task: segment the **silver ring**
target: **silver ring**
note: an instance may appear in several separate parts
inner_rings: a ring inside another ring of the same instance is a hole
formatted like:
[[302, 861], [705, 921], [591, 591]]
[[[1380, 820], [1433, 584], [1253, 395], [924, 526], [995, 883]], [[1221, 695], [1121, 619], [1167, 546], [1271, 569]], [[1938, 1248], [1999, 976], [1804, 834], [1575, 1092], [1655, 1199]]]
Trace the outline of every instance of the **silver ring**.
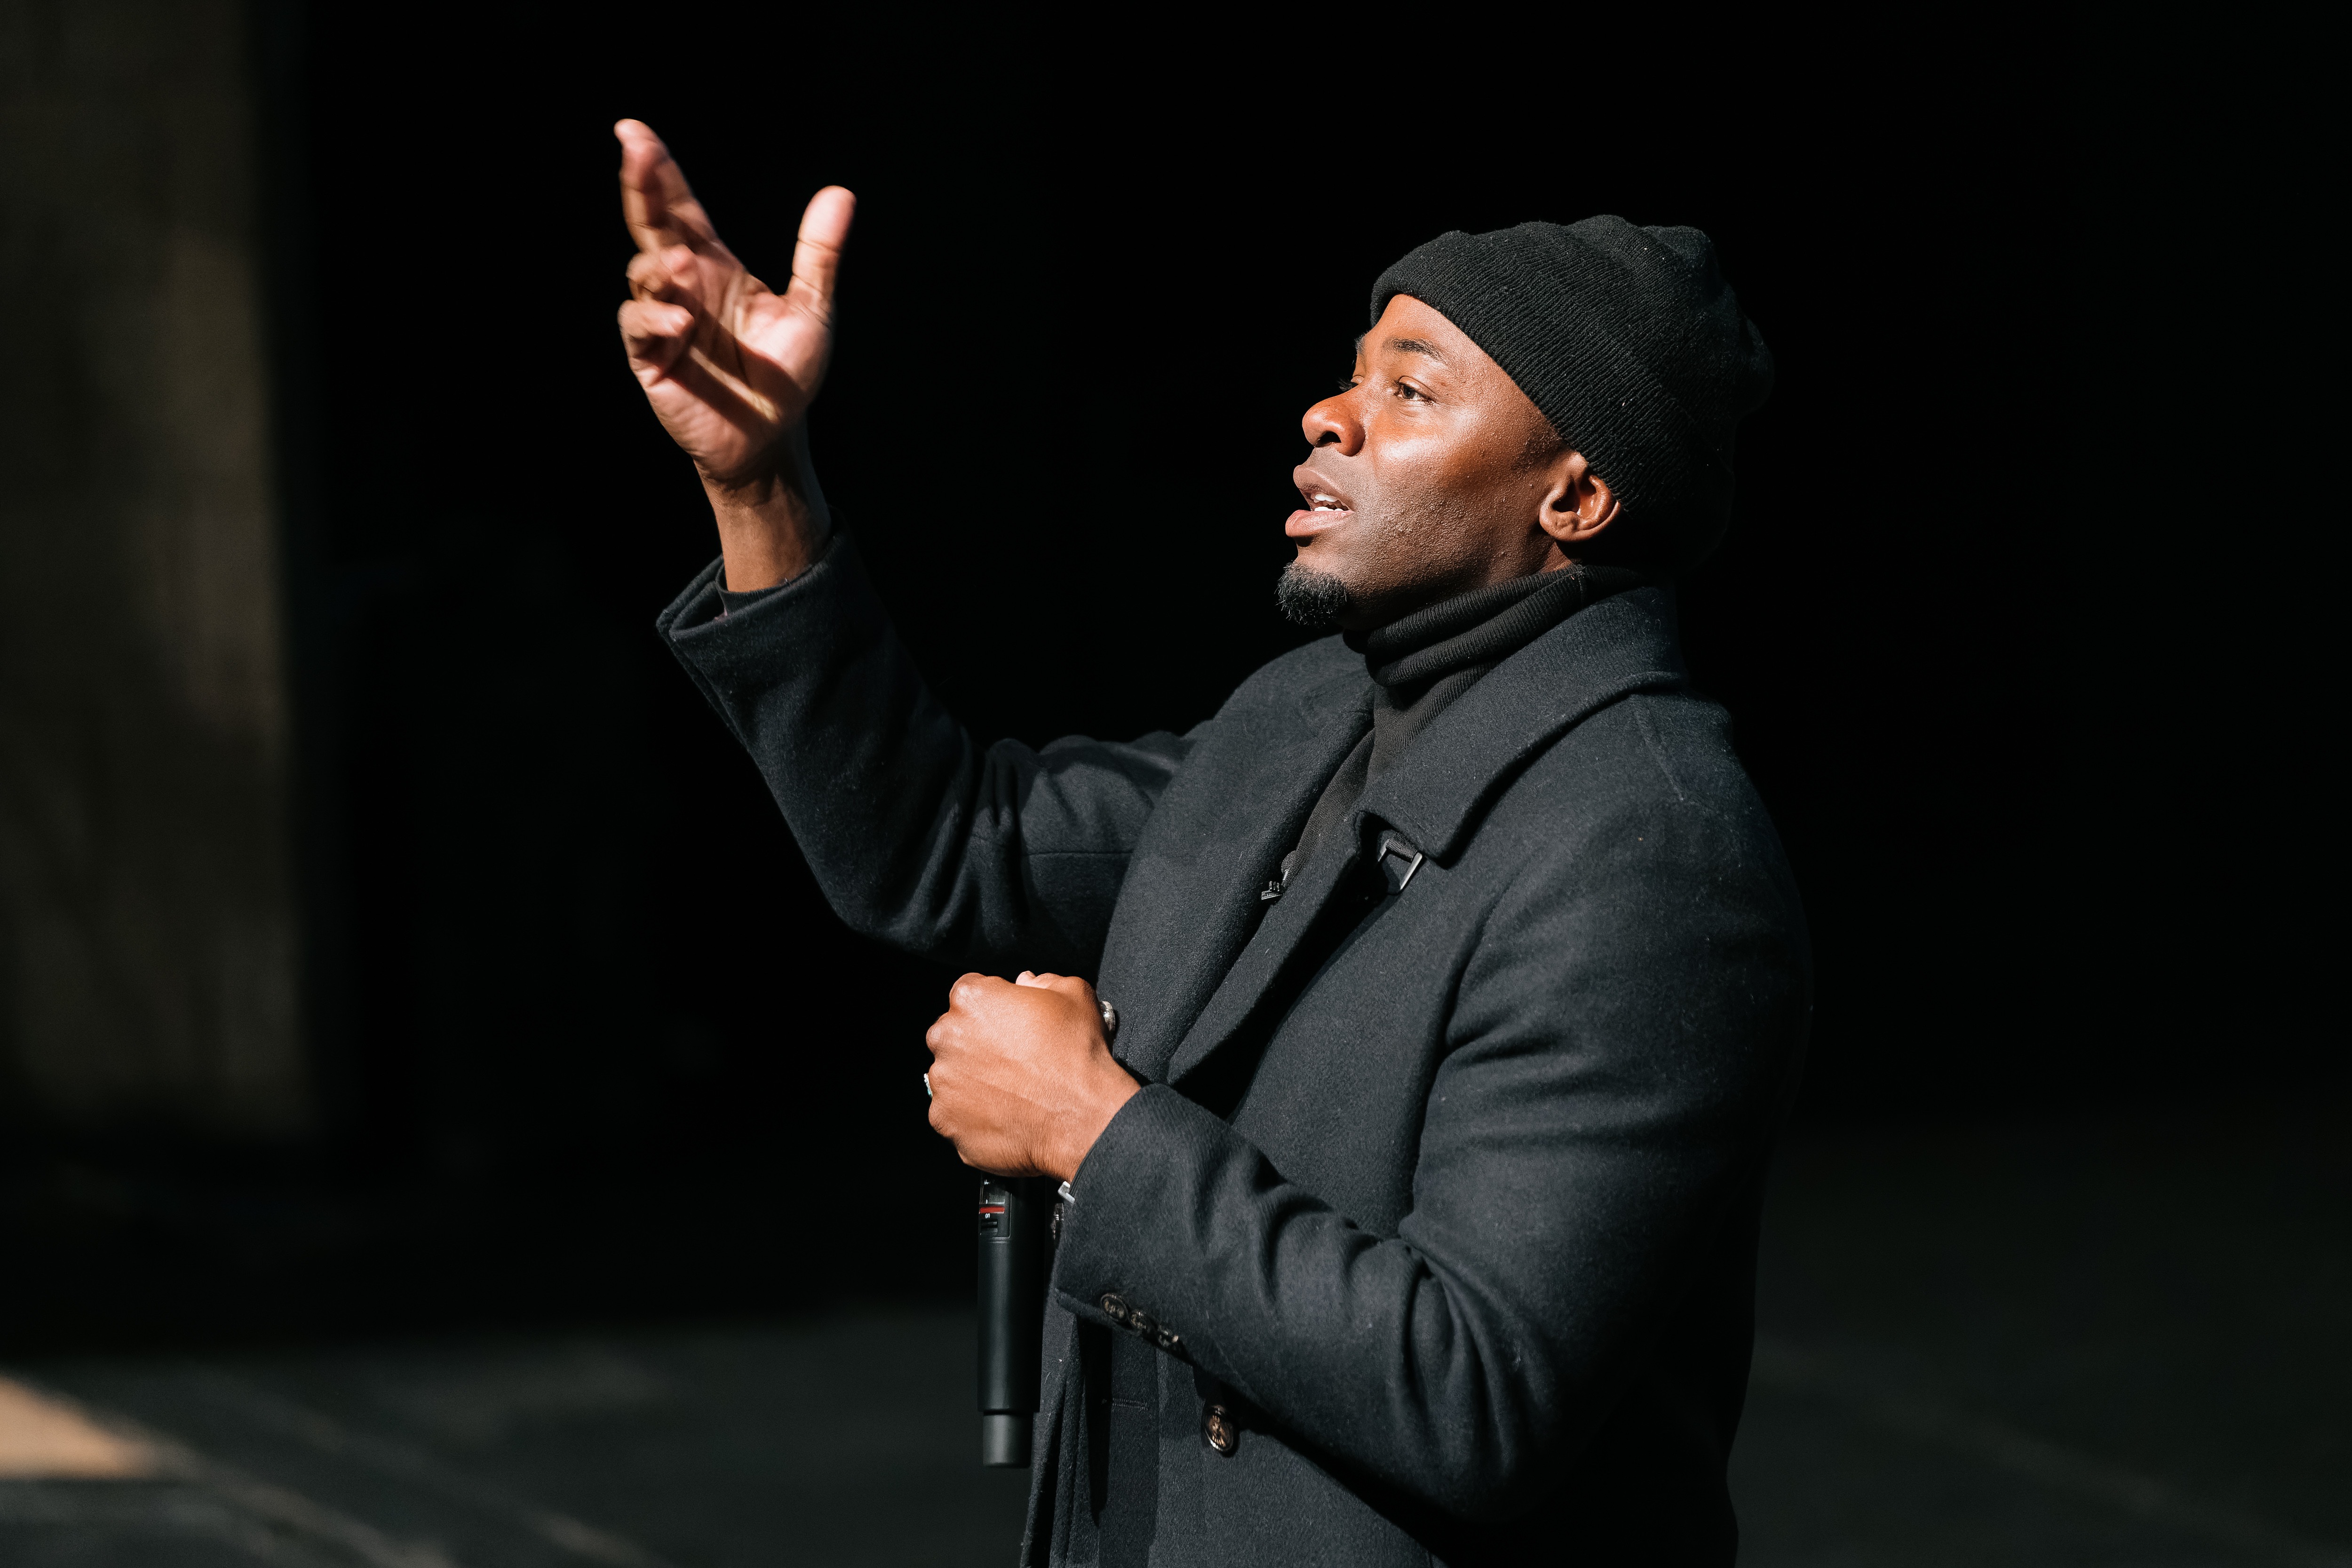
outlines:
[[926, 1090], [927, 1100], [935, 1098], [929, 1079], [928, 1070], [922, 1074], [923, 1084]]

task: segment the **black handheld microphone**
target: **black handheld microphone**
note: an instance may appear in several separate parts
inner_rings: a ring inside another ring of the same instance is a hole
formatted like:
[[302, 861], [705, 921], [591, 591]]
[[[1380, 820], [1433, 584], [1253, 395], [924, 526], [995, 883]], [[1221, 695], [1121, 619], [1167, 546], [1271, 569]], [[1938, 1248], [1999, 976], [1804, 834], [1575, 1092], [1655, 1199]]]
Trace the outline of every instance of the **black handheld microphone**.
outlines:
[[1025, 1468], [1031, 1464], [1034, 1417], [1039, 1407], [1041, 1349], [1047, 1235], [1054, 1198], [1051, 1178], [986, 1178], [981, 1184], [978, 1215], [979, 1295], [978, 1403], [981, 1415], [981, 1463], [986, 1467]]

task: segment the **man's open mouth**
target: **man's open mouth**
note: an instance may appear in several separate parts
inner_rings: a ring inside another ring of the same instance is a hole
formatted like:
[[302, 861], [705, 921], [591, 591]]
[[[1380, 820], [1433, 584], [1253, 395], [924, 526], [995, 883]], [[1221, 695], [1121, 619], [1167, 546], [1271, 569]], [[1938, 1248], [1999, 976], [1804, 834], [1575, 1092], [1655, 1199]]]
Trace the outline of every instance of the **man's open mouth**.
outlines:
[[1288, 518], [1285, 531], [1293, 538], [1309, 536], [1350, 516], [1352, 509], [1347, 498], [1327, 489], [1311, 485], [1297, 486], [1302, 505]]

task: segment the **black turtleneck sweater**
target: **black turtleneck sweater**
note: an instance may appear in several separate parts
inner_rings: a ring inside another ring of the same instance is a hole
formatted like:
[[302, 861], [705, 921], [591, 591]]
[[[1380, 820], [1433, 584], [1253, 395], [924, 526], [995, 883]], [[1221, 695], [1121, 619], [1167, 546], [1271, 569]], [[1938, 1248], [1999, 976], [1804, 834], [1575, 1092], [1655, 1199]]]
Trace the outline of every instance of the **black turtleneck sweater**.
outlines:
[[1352, 809], [1370, 783], [1392, 766], [1420, 734], [1488, 669], [1588, 605], [1643, 584], [1640, 574], [1621, 568], [1572, 565], [1565, 569], [1527, 576], [1459, 595], [1369, 632], [1346, 634], [1346, 645], [1363, 656], [1375, 688], [1371, 729], [1341, 763], [1311, 812], [1297, 846], [1281, 863], [1280, 882], [1285, 887], [1321, 838]]

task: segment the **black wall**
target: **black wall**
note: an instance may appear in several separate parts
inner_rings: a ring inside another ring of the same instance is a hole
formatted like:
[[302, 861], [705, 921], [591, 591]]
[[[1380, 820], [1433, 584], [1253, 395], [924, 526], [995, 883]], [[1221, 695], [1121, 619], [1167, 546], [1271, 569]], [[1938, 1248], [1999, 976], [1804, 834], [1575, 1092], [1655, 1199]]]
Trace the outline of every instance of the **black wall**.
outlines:
[[643, 117], [669, 141], [724, 234], [757, 272], [782, 278], [802, 202], [826, 181], [859, 193], [836, 366], [813, 421], [818, 467], [935, 686], [982, 736], [1181, 728], [1297, 636], [1271, 607], [1300, 412], [1340, 374], [1379, 268], [1432, 233], [1601, 212], [1706, 227], [1780, 359], [1780, 390], [1742, 437], [1740, 508], [1727, 548], [1685, 592], [1697, 678], [1725, 701], [1805, 884], [1822, 982], [1808, 1115], [1880, 1116], [2083, 1102], [2306, 1078], [2335, 1064], [2303, 984], [2322, 940], [2288, 905], [2337, 851], [2311, 823], [2326, 775], [2265, 667], [2311, 658], [2310, 580], [2243, 519], [2294, 510], [2180, 476], [2187, 374], [2231, 339], [2190, 280], [2238, 278], [2227, 243], [2172, 213], [2185, 170], [2209, 202], [2254, 200], [2259, 171], [2183, 129], [2126, 39], [1766, 31], [1712, 37], [1703, 58], [1561, 34], [1456, 54], [1407, 26], [1208, 37], [1175, 22], [1097, 38], [971, 26], [814, 31], [776, 7], [674, 14], [483, 5], [308, 12], [280, 106], [291, 139], [286, 326], [306, 488], [294, 553], [309, 631], [322, 1054], [352, 1168], [562, 1182], [578, 1177], [845, 1182], [868, 1214], [914, 1214], [955, 1177], [922, 1123], [919, 1037], [949, 977], [848, 937], [826, 913], [757, 778], [651, 635], [651, 616], [716, 550], [698, 487], [625, 374], [612, 322], [630, 247], [617, 216], [612, 120]]

